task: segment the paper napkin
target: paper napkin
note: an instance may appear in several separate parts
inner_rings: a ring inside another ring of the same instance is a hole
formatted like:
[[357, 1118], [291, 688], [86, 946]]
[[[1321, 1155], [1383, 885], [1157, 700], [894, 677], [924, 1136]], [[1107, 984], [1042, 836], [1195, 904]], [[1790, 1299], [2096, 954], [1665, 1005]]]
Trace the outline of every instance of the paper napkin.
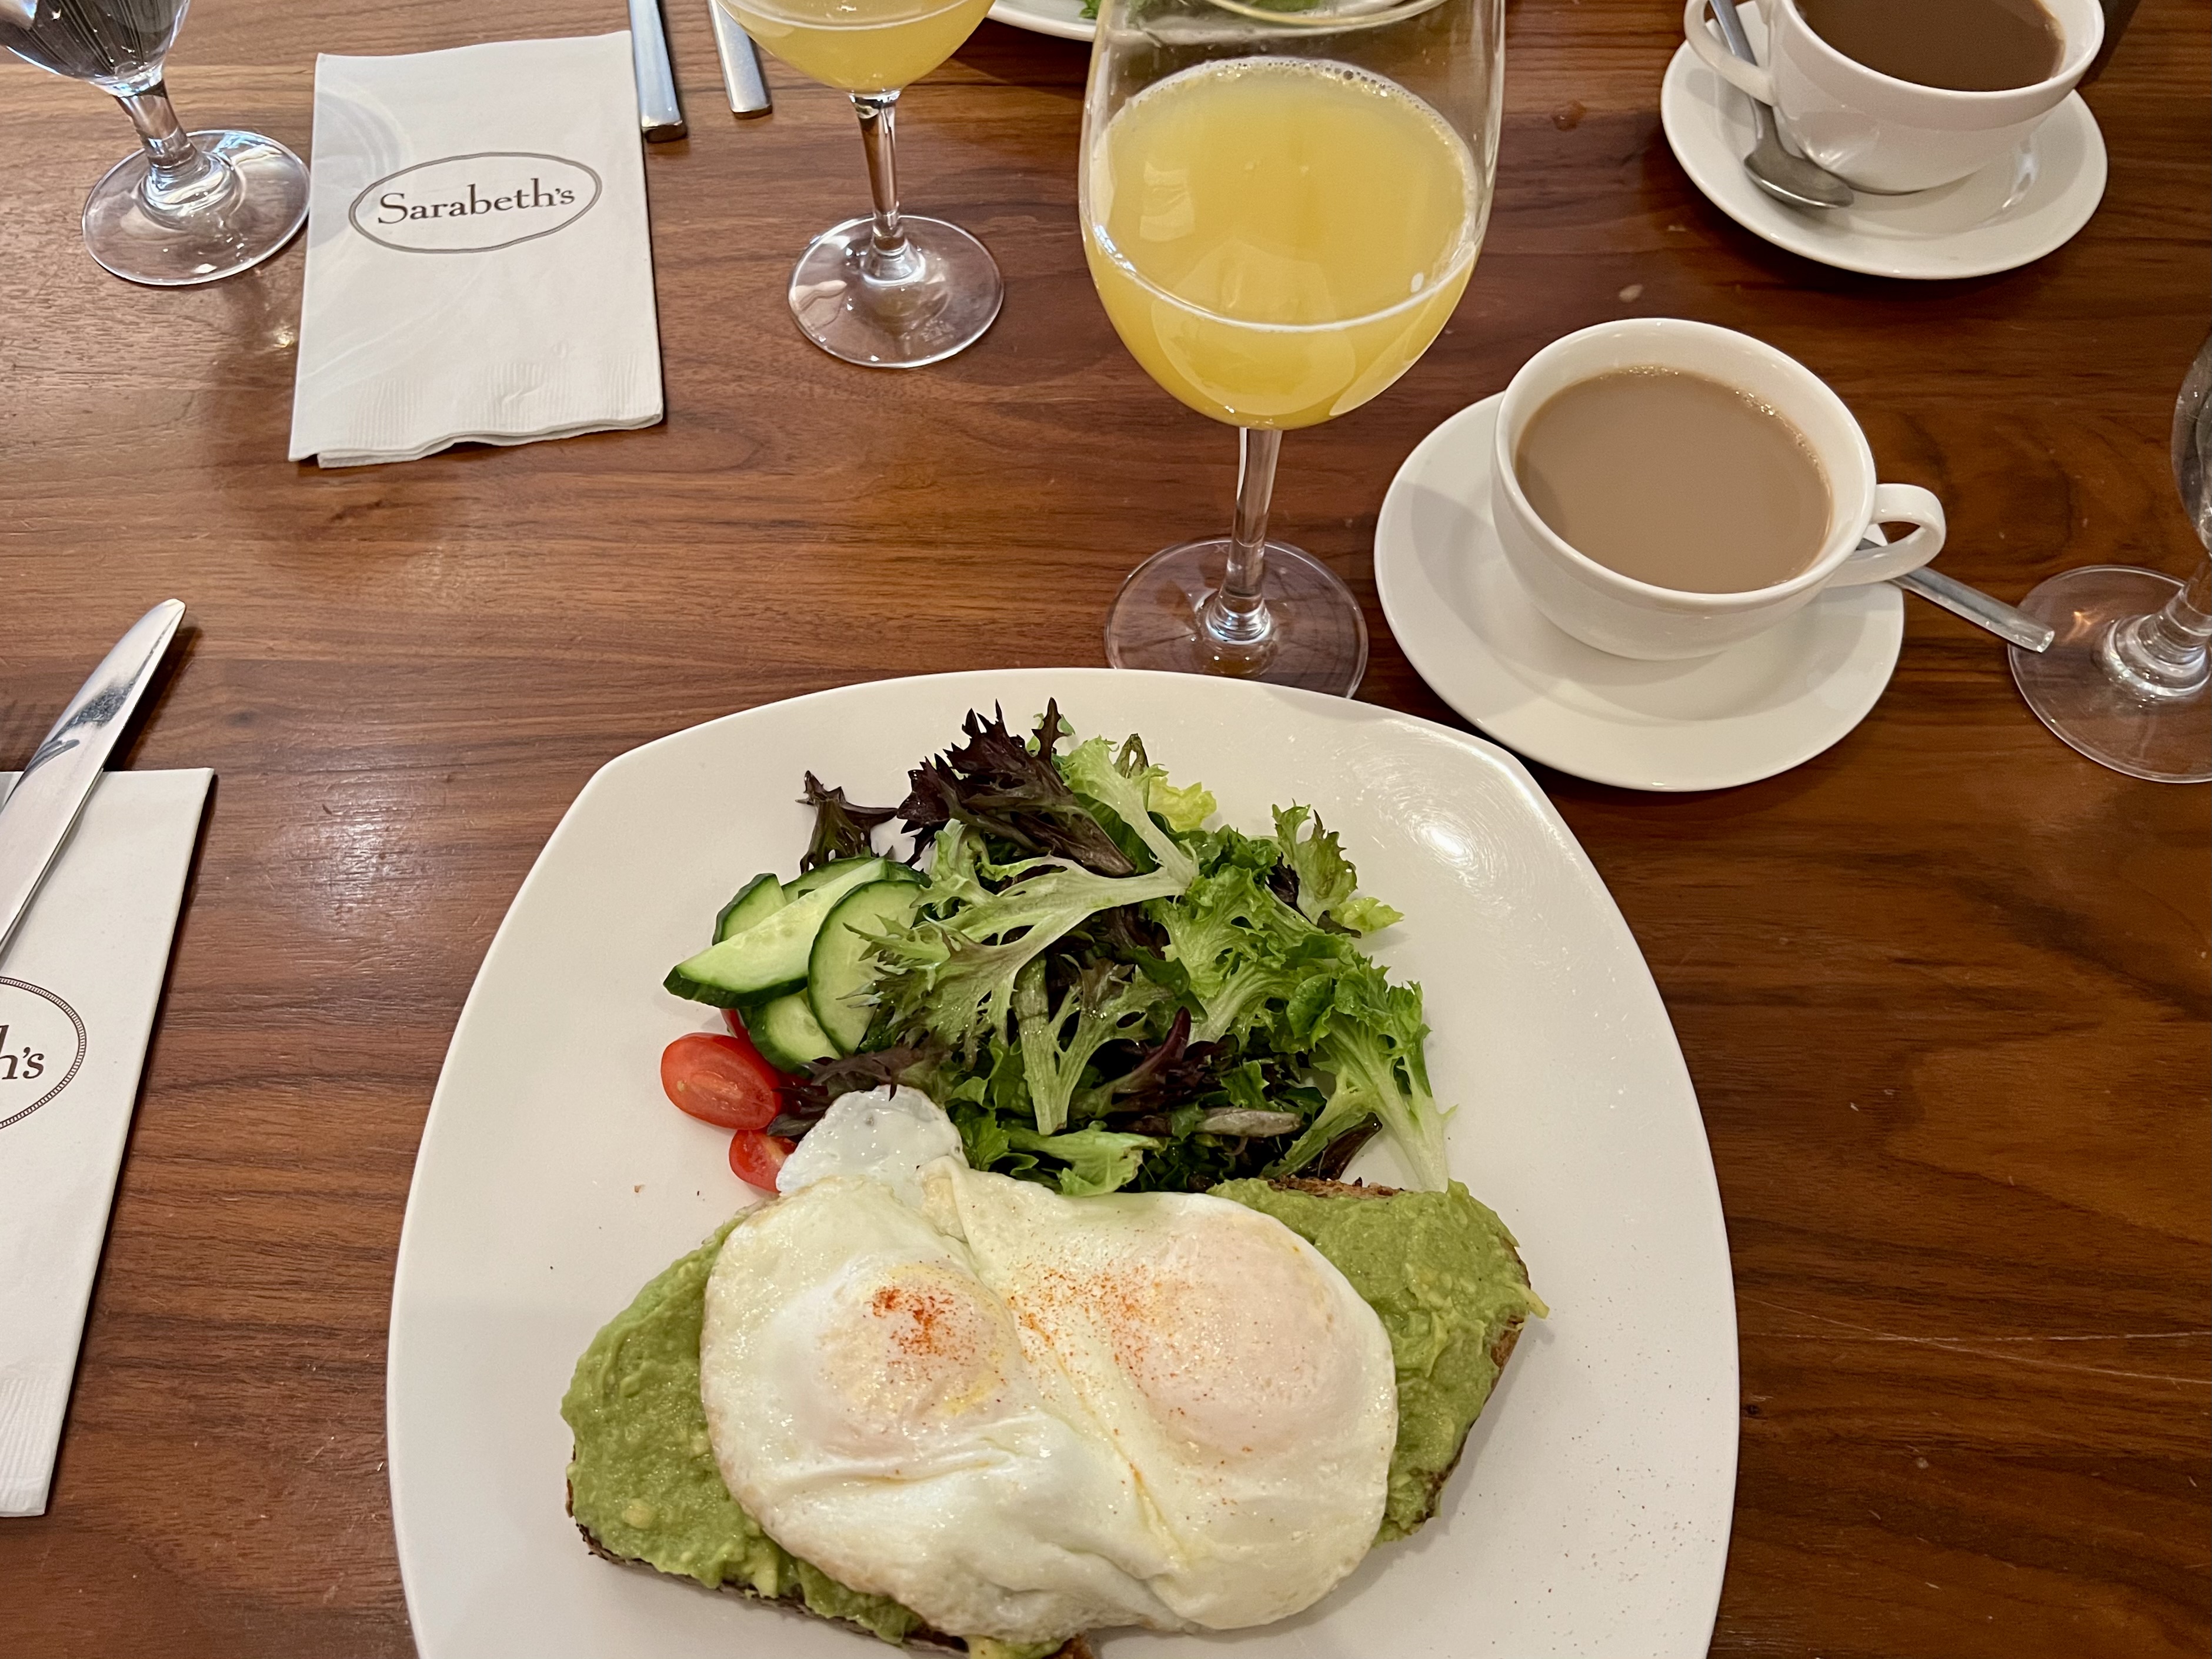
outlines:
[[493, 43], [402, 57], [318, 57], [307, 256], [289, 457], [334, 467], [414, 459], [466, 440], [505, 444], [656, 424], [664, 412], [639, 116], [628, 31], [600, 36]]
[[[178, 911], [211, 773], [196, 770], [105, 774], [0, 964], [0, 1516], [44, 1513], [77, 1352]], [[0, 773], [0, 796], [15, 781]]]

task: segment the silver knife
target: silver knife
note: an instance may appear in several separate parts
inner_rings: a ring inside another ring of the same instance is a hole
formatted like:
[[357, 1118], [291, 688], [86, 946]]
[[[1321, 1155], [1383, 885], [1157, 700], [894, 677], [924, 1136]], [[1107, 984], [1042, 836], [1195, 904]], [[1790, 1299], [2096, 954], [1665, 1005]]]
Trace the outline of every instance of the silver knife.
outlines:
[[735, 116], [750, 117], [770, 113], [771, 101], [751, 39], [735, 18], [716, 0], [708, 1], [730, 108]]
[[173, 598], [155, 607], [127, 631], [82, 687], [28, 761], [0, 808], [0, 953], [3, 953], [88, 798], [109, 757], [175, 635], [186, 607]]
[[647, 142], [663, 142], [684, 137], [686, 131], [658, 0], [628, 0], [641, 131]]

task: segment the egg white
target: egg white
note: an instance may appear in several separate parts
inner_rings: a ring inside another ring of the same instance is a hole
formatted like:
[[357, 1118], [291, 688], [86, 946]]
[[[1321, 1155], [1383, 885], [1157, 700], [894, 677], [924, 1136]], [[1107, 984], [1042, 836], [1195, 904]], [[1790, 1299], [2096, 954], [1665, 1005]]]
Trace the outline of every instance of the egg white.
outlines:
[[1318, 1600], [1363, 1558], [1381, 1522], [1397, 1418], [1392, 1354], [1378, 1319], [1329, 1262], [1271, 1217], [1200, 1194], [1146, 1194], [1079, 1199], [966, 1168], [940, 1110], [904, 1089], [841, 1100], [787, 1166], [786, 1192], [731, 1231], [708, 1282], [702, 1347], [702, 1392], [718, 1463], [732, 1493], [779, 1543], [851, 1588], [892, 1596], [947, 1633], [1034, 1644], [1115, 1625], [1228, 1630], [1286, 1617]]
[[1398, 1418], [1393, 1355], [1378, 1317], [1331, 1263], [1274, 1218], [1224, 1199], [1181, 1192], [1069, 1199], [1037, 1185], [976, 1172], [948, 1160], [924, 1174], [932, 1199], [948, 1190], [980, 1278], [1011, 1310], [1031, 1374], [1048, 1407], [1103, 1434], [1134, 1473], [1168, 1566], [1150, 1575], [1147, 1586], [1187, 1625], [1226, 1630], [1274, 1621], [1308, 1607], [1354, 1568], [1370, 1549], [1382, 1516]]

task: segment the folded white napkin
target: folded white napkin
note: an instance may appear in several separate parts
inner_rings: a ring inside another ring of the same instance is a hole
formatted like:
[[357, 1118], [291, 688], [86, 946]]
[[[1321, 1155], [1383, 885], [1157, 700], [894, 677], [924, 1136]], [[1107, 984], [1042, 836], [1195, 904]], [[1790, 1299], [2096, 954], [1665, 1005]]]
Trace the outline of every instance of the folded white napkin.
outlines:
[[[0, 1516], [44, 1514], [84, 1320], [198, 826], [212, 773], [195, 770], [111, 773], [102, 778], [0, 964]], [[0, 773], [0, 796], [15, 777]]]
[[505, 444], [658, 423], [664, 411], [639, 119], [629, 37], [627, 31], [601, 36], [500, 42], [401, 57], [318, 57], [307, 256], [289, 457], [332, 467], [414, 459], [465, 440]]

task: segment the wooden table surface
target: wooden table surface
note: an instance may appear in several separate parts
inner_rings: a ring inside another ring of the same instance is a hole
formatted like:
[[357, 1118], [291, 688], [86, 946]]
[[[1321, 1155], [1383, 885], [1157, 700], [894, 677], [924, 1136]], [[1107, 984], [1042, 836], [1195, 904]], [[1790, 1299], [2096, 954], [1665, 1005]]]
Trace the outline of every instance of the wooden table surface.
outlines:
[[[989, 24], [907, 101], [906, 197], [981, 233], [1006, 274], [1004, 317], [976, 350], [907, 376], [848, 369], [802, 343], [783, 308], [785, 272], [806, 236], [865, 198], [859, 146], [843, 101], [770, 65], [777, 113], [743, 126], [723, 113], [703, 5], [687, 0], [670, 19], [694, 136], [648, 154], [669, 418], [656, 429], [327, 473], [284, 461], [303, 251], [204, 290], [155, 292], [107, 278], [77, 244], [78, 203], [130, 135], [105, 99], [15, 64], [0, 70], [0, 766], [18, 764], [105, 645], [155, 599], [185, 597], [197, 631], [131, 759], [220, 775], [94, 1298], [49, 1516], [0, 1522], [0, 1654], [382, 1656], [410, 1650], [389, 1520], [381, 1400], [390, 1279], [415, 1146], [444, 1046], [486, 942], [543, 839], [592, 770], [633, 744], [730, 711], [859, 679], [984, 666], [1099, 662], [1098, 623], [1121, 575], [1142, 554], [1226, 521], [1232, 441], [1149, 384], [1112, 335], [1085, 276], [1072, 204], [1084, 49]], [[1751, 788], [1679, 799], [1540, 775], [1615, 893], [1658, 978], [1703, 1102], [1730, 1228], [1741, 1331], [1743, 1455], [1716, 1652], [1784, 1656], [2201, 1656], [2209, 1638], [2207, 1004], [2208, 791], [2134, 783], [2076, 758], [2030, 718], [1990, 638], [1912, 601], [1896, 680], [1858, 731], [1800, 770]], [[1932, 487], [1951, 515], [1945, 570], [2009, 598], [2065, 567], [2118, 561], [2186, 571], [2194, 547], [2166, 471], [2170, 405], [2212, 296], [2206, 113], [2212, 34], [2195, 0], [2147, 0], [2091, 103], [2112, 150], [2109, 193], [2071, 246], [2008, 276], [1923, 286], [1840, 275], [1753, 240], [1692, 190], [1660, 133], [1656, 89], [1680, 24], [1674, 0], [1520, 0], [1510, 9], [1507, 129], [1489, 243], [1452, 327], [1404, 381], [1363, 410], [1287, 443], [1276, 522], [1360, 589], [1376, 643], [1364, 698], [1460, 724], [1410, 670], [1373, 604], [1370, 546], [1385, 485], [1418, 438], [1557, 334], [1619, 314], [1674, 314], [1753, 331], [1826, 375], [1864, 420], [1885, 477]], [[502, 8], [199, 0], [170, 75], [188, 123], [239, 122], [308, 149], [313, 52], [386, 52], [619, 26], [611, 0], [523, 0]]]

